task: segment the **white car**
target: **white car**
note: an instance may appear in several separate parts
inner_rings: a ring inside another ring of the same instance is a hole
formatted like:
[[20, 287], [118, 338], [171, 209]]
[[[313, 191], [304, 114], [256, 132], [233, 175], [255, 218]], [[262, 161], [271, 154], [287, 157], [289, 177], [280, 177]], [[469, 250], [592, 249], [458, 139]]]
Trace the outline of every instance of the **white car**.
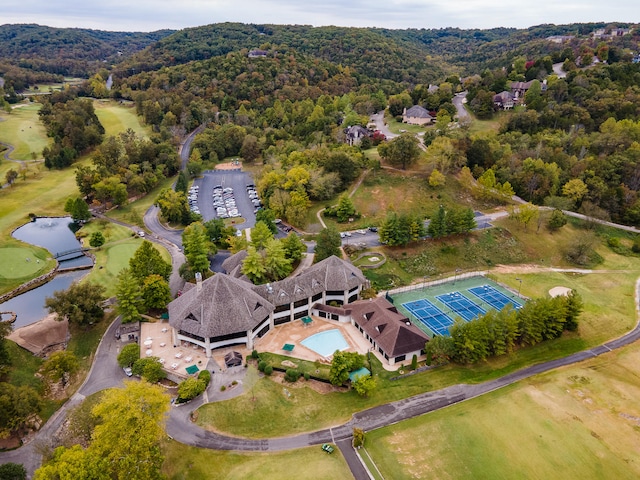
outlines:
[[130, 367], [123, 367], [123, 370], [125, 374], [129, 377], [131, 377], [133, 375], [132, 370]]
[[145, 232], [143, 231], [139, 231], [137, 232], [139, 237], [144, 238], [145, 236]]

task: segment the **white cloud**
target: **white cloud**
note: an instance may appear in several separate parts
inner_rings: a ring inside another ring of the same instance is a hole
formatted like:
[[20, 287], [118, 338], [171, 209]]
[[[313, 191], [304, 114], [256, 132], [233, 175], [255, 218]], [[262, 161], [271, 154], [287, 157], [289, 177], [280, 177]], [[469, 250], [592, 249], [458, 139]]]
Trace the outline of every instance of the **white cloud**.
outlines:
[[242, 1], [216, 0], [2, 0], [0, 7], [0, 23], [37, 23], [51, 26], [148, 31], [164, 28], [176, 29], [223, 22], [357, 26], [372, 26], [392, 28], [440, 28], [450, 26], [463, 28], [526, 27], [543, 23], [567, 23], [597, 21], [640, 21], [640, 3], [627, 0], [612, 0], [605, 2], [594, 0], [568, 0], [564, 2], [548, 0], [526, 3], [503, 0], [370, 0], [246, 0]]

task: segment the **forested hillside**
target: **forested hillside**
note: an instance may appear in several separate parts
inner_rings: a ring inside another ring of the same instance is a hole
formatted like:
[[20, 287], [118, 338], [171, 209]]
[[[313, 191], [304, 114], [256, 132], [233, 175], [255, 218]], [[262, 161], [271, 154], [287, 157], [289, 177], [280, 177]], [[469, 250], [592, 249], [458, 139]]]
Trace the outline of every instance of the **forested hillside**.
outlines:
[[[112, 32], [84, 29], [58, 28], [29, 24], [18, 25], [0, 25], [0, 65], [3, 63], [35, 72], [45, 72], [58, 75], [87, 77], [103, 66], [103, 60], [110, 64], [136, 52], [172, 33], [169, 29], [149, 33], [139, 32]], [[0, 75], [5, 74], [5, 70], [0, 70]]]
[[[313, 200], [329, 199], [348, 187], [353, 175], [368, 165], [363, 151], [374, 143], [368, 137], [362, 145], [346, 145], [345, 128], [354, 125], [366, 126], [370, 115], [388, 106], [388, 114], [397, 119], [411, 105], [421, 105], [438, 120], [420, 136], [426, 150], [422, 157], [435, 170], [457, 176], [465, 165], [484, 186], [507, 185], [527, 201], [581, 210], [631, 224], [640, 224], [640, 159], [638, 154], [640, 111], [640, 36], [631, 24], [603, 24], [543, 25], [526, 29], [461, 30], [457, 29], [412, 29], [402, 30], [221, 23], [172, 33], [134, 34], [46, 29], [35, 26], [13, 26], [15, 35], [0, 52], [14, 52], [22, 72], [35, 72], [19, 58], [32, 58], [33, 65], [51, 60], [39, 55], [56, 52], [73, 66], [84, 65], [93, 76], [82, 86], [67, 93], [72, 96], [111, 97], [134, 102], [138, 114], [155, 130], [153, 142], [178, 142], [183, 135], [201, 125], [209, 127], [196, 138], [191, 174], [197, 174], [203, 162], [216, 162], [235, 155], [266, 164], [257, 184], [266, 202], [283, 218], [301, 224]], [[474, 134], [464, 125], [450, 124], [456, 114], [452, 96], [466, 90], [469, 108], [479, 120], [494, 120], [493, 127]], [[88, 62], [115, 54], [118, 62], [102, 64], [97, 72], [90, 71]], [[512, 95], [509, 106], [504, 110], [495, 95]], [[103, 87], [109, 73], [115, 78], [111, 91]], [[385, 153], [391, 149], [381, 148], [382, 161], [394, 162]], [[121, 178], [127, 191], [140, 191]], [[513, 84], [522, 89], [513, 98]], [[34, 46], [26, 40], [33, 31]], [[163, 37], [141, 50], [145, 43]], [[57, 167], [67, 162], [50, 162]]]

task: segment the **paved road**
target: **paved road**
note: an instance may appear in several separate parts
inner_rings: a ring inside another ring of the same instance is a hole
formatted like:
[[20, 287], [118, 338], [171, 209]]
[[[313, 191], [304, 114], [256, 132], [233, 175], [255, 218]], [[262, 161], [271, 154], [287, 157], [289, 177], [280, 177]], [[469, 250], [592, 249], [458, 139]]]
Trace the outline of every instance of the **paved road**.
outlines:
[[464, 91], [453, 96], [452, 102], [456, 108], [458, 118], [460, 122], [469, 121], [471, 120], [471, 116], [465, 108], [464, 105], [466, 102], [467, 91]]
[[387, 139], [392, 139], [398, 136], [398, 135], [391, 132], [387, 126], [384, 121], [384, 111], [381, 111], [375, 114], [370, 117], [372, 122], [376, 123], [376, 129], [385, 135]]
[[562, 69], [563, 64], [562, 62], [560, 63], [556, 63], [552, 65], [553, 71], [558, 77], [559, 78], [566, 78], [567, 73]]
[[118, 318], [108, 328], [97, 349], [91, 369], [85, 381], [78, 391], [48, 421], [36, 434], [34, 439], [26, 445], [16, 450], [5, 452], [0, 452], [0, 464], [10, 462], [24, 464], [30, 478], [42, 462], [42, 456], [39, 450], [40, 445], [56, 444], [56, 434], [66, 418], [68, 412], [77, 406], [88, 396], [102, 390], [122, 385], [123, 380], [127, 378], [117, 363], [117, 356], [120, 343], [115, 339], [115, 332], [121, 323]]

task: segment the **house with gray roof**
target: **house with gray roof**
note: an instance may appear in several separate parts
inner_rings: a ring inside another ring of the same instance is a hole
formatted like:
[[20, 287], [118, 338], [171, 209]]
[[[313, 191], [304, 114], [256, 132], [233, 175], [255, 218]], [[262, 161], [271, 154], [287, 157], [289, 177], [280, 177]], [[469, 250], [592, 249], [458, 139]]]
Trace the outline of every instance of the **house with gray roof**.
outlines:
[[494, 95], [493, 99], [494, 107], [504, 110], [508, 110], [513, 108], [515, 103], [514, 97], [512, 93], [508, 91], [504, 91], [500, 93], [495, 95]]
[[408, 109], [405, 108], [403, 112], [403, 123], [418, 125], [424, 125], [432, 123], [434, 121], [434, 117], [424, 108], [418, 105], [415, 105]]
[[[348, 261], [332, 256], [312, 266], [297, 276], [262, 285], [255, 285], [248, 281], [227, 274], [219, 273], [189, 289], [169, 304], [169, 323], [173, 330], [174, 345], [186, 342], [203, 347], [208, 357], [213, 349], [242, 344], [252, 350], [255, 340], [269, 332], [273, 327], [308, 316], [316, 303], [344, 305], [356, 301], [361, 291], [368, 283], [362, 272]], [[229, 258], [226, 265], [234, 271], [239, 270], [239, 264]]]
[[360, 125], [355, 125], [345, 128], [345, 137], [346, 141], [350, 146], [359, 145], [363, 138], [370, 136], [370, 131]]

